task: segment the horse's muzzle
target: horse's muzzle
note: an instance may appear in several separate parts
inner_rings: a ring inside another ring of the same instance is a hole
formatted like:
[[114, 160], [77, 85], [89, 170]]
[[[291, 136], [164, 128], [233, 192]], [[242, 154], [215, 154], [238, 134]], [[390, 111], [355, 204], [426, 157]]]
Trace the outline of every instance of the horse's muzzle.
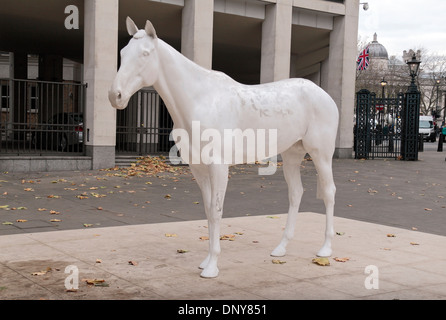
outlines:
[[127, 106], [129, 99], [123, 99], [123, 96], [121, 91], [119, 90], [115, 90], [111, 89], [108, 94], [109, 100], [112, 106], [117, 109], [121, 110], [127, 107]]

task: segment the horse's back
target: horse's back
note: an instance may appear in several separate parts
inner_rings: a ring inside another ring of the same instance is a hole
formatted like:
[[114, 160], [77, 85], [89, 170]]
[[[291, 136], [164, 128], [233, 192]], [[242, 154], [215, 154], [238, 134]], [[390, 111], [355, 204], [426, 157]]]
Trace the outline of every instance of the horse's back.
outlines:
[[316, 84], [309, 80], [301, 78], [291, 78], [274, 82], [252, 86], [250, 86], [257, 98], [257, 102], [256, 108], [270, 115], [274, 115], [285, 116], [293, 118], [306, 118], [310, 121], [329, 121], [337, 126], [339, 116], [336, 104], [329, 94]]

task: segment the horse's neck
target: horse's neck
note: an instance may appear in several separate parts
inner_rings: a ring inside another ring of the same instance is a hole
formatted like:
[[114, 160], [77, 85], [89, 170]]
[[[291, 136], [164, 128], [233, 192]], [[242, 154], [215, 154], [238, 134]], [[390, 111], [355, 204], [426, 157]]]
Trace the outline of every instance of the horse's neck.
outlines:
[[169, 45], [163, 41], [159, 39], [158, 52], [160, 64], [159, 68], [160, 72], [158, 81], [154, 85], [154, 87], [163, 99], [176, 126], [184, 127], [185, 123], [190, 123], [192, 119], [188, 119], [193, 117], [194, 99], [193, 97], [198, 95], [205, 89], [204, 86], [211, 85], [212, 79], [212, 71], [203, 68], [189, 60]]

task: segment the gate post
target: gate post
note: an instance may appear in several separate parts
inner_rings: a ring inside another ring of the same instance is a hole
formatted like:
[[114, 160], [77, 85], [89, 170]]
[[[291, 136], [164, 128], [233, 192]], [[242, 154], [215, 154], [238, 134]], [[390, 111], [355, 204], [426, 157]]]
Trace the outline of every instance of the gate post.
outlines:
[[403, 160], [418, 160], [418, 146], [419, 124], [420, 95], [420, 93], [417, 87], [413, 81], [409, 87], [407, 92], [405, 94], [405, 100], [403, 114], [402, 146], [401, 155]]
[[366, 89], [362, 89], [356, 93], [356, 120], [354, 129], [355, 149], [355, 159], [368, 159], [371, 146], [371, 132], [370, 123], [371, 117], [370, 113], [371, 95], [370, 91]]

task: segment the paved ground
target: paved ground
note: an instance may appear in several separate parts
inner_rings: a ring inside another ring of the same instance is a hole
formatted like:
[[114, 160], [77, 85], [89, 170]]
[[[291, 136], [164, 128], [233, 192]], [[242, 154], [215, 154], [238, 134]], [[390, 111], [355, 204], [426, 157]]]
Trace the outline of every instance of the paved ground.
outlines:
[[[446, 299], [446, 257], [444, 253], [446, 242], [444, 237], [415, 231], [367, 223], [336, 217], [336, 230], [339, 234], [334, 239], [334, 255], [329, 260], [331, 266], [321, 266], [311, 262], [323, 241], [324, 216], [314, 213], [302, 213], [296, 232], [296, 238], [290, 243], [287, 256], [278, 259], [284, 264], [274, 264], [269, 254], [278, 242], [285, 222], [285, 215], [226, 218], [221, 233], [225, 235], [234, 235], [234, 241], [222, 240], [222, 252], [219, 265], [220, 275], [215, 279], [200, 279], [200, 271], [197, 267], [206, 254], [208, 242], [199, 238], [207, 235], [206, 220], [101, 228], [95, 228], [4, 236], [0, 240], [2, 259], [0, 266], [1, 275], [0, 298], [5, 299], [226, 299], [234, 300], [256, 299]], [[64, 273], [66, 266], [75, 266], [79, 273], [79, 287], [77, 292], [67, 292], [64, 281], [71, 273]], [[88, 285], [85, 279], [104, 280], [107, 287]], [[344, 262], [334, 261], [334, 257], [350, 259]], [[365, 273], [367, 266], [371, 271]]]
[[[84, 224], [99, 227], [196, 220], [205, 218], [200, 192], [187, 167], [178, 167], [175, 172], [166, 172], [151, 176], [145, 175], [143, 171], [99, 171], [36, 173], [12, 173], [0, 174], [0, 207], [7, 206], [0, 211], [0, 235], [84, 228]], [[432, 151], [420, 153], [420, 161], [408, 162], [389, 160], [335, 160], [333, 166], [337, 189], [335, 215], [342, 217], [411, 229], [415, 226], [420, 231], [446, 236], [446, 153]], [[240, 217], [250, 215], [264, 215], [286, 213], [288, 209], [287, 187], [280, 166], [273, 176], [259, 176], [255, 165], [232, 167], [225, 203], [224, 217]], [[324, 213], [323, 201], [316, 199], [316, 173], [312, 161], [303, 161], [301, 171], [305, 191], [300, 211]]]
[[[334, 167], [337, 195], [334, 250], [329, 266], [318, 266], [311, 262], [323, 241], [324, 218], [322, 202], [315, 199], [315, 171], [311, 161], [302, 162], [302, 176], [306, 192], [303, 199], [296, 237], [289, 245], [288, 256], [279, 259], [285, 264], [274, 264], [269, 254], [280, 239], [287, 209], [286, 187], [280, 167], [274, 176], [257, 176], [257, 166], [240, 166], [232, 169], [225, 205], [225, 216], [222, 234], [234, 235], [234, 241], [222, 240], [222, 253], [220, 261], [220, 277], [212, 280], [200, 278], [197, 266], [206, 255], [207, 241], [199, 239], [207, 233], [200, 193], [187, 168], [181, 167], [176, 171], [150, 176], [140, 175], [127, 171], [104, 171], [15, 174], [7, 173], [0, 175], [0, 299], [446, 299], [446, 183], [445, 153], [423, 152], [418, 162], [386, 161], [335, 160]], [[64, 282], [68, 275], [64, 271], [71, 264], [79, 271], [79, 290], [67, 293]], [[107, 286], [89, 285], [82, 279], [103, 279]], [[370, 286], [380, 284], [378, 289], [367, 289], [366, 281]], [[350, 259], [344, 262], [334, 261], [334, 257]], [[365, 273], [366, 266], [372, 266], [369, 274]], [[378, 281], [372, 279], [374, 275], [379, 275]]]

